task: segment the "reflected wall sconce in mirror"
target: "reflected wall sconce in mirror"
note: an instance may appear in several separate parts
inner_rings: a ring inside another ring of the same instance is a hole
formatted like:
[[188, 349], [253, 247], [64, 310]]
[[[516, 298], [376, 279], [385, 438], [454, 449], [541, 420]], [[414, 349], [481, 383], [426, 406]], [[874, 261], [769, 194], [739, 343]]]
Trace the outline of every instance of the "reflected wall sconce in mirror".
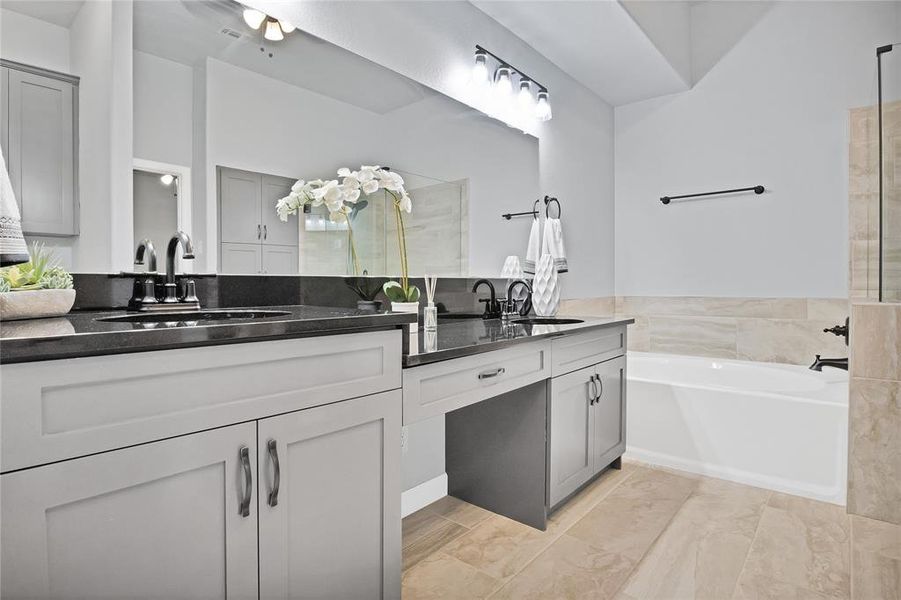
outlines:
[[[552, 118], [552, 114], [548, 89], [533, 78], [527, 75], [520, 69], [513, 66], [505, 60], [481, 46], [475, 46], [474, 62], [472, 72], [472, 84], [482, 86], [489, 82], [489, 58], [493, 60], [496, 64], [493, 75], [490, 79], [491, 91], [498, 101], [510, 104], [513, 108], [517, 108], [538, 121], [547, 121]], [[514, 96], [514, 76], [519, 76], [518, 93]], [[533, 97], [533, 86], [536, 90]]]
[[277, 19], [255, 9], [245, 7], [243, 11], [243, 19], [248, 26], [255, 30], [263, 29], [263, 37], [268, 40], [273, 41], [280, 41], [284, 39], [284, 34], [293, 32], [296, 28], [290, 23], [286, 21]]

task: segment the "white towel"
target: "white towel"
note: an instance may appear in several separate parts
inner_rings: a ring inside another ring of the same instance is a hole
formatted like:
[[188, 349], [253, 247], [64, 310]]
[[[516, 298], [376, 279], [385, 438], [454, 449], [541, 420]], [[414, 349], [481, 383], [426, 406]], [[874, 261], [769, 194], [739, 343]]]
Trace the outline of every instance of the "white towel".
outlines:
[[540, 222], [537, 218], [533, 218], [532, 221], [526, 254], [522, 264], [524, 272], [528, 274], [534, 274], [539, 257], [540, 241]]
[[24, 239], [21, 227], [20, 215], [2, 152], [0, 152], [0, 266], [8, 266], [28, 262], [29, 256], [26, 243]]
[[558, 273], [563, 273], [568, 271], [566, 255], [563, 240], [561, 224], [559, 218], [546, 218], [541, 254], [551, 254], [557, 267]]

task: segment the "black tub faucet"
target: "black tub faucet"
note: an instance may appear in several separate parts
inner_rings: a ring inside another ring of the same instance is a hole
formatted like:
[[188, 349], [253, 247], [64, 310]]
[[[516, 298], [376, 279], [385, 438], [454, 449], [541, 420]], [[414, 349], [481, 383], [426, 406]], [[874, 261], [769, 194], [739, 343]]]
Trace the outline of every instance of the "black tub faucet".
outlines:
[[809, 368], [816, 371], [822, 371], [822, 367], [833, 367], [847, 371], [849, 368], [849, 358], [823, 358], [817, 353], [814, 363]]

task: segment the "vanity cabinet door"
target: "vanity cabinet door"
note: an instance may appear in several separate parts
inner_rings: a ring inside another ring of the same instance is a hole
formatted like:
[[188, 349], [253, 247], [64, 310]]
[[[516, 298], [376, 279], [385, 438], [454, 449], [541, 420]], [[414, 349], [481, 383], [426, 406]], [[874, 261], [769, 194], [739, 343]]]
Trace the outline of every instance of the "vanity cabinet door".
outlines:
[[77, 235], [76, 187], [75, 86], [70, 82], [10, 68], [5, 76], [7, 85], [2, 91], [8, 94], [6, 110], [8, 122], [2, 124], [7, 136], [5, 154], [11, 182], [20, 208], [23, 233], [60, 236]]
[[602, 470], [625, 452], [626, 384], [626, 357], [621, 357], [596, 365], [595, 371], [600, 380], [600, 396], [593, 406], [594, 452], [595, 472]]
[[220, 243], [261, 244], [263, 235], [261, 216], [262, 203], [261, 198], [261, 175], [257, 173], [227, 168], [219, 168], [220, 221]]
[[550, 449], [549, 506], [553, 507], [576, 490], [594, 475], [594, 430], [592, 397], [596, 390], [591, 381], [595, 371], [595, 367], [589, 367], [555, 378], [551, 380], [550, 431]]
[[401, 532], [400, 503], [400, 441], [401, 395], [398, 390], [259, 420], [258, 438], [261, 481], [259, 492], [260, 526], [259, 542], [260, 592], [262, 599], [363, 599], [400, 597]]
[[[299, 226], [297, 217], [291, 217], [285, 222], [281, 221], [276, 212], [276, 205], [278, 200], [288, 195], [295, 181], [287, 178], [269, 175], [262, 175], [262, 209], [261, 222], [263, 226], [263, 244], [270, 244], [297, 247], [299, 242]], [[297, 268], [292, 272], [297, 274]], [[299, 220], [303, 220], [302, 213]], [[270, 273], [275, 272], [270, 269]]]
[[264, 244], [262, 247], [262, 272], [267, 274], [296, 275], [299, 273], [298, 257], [298, 246], [277, 246]]
[[219, 274], [255, 274], [263, 272], [263, 247], [259, 244], [248, 244], [222, 243], [220, 246], [220, 261]]
[[[256, 425], [247, 423], [1, 475], [0, 482], [3, 527], [0, 538], [0, 594], [4, 598], [257, 598]], [[248, 500], [246, 517], [238, 510], [244, 499]], [[246, 473], [253, 477], [247, 488]], [[246, 449], [246, 461], [241, 457], [242, 448]]]

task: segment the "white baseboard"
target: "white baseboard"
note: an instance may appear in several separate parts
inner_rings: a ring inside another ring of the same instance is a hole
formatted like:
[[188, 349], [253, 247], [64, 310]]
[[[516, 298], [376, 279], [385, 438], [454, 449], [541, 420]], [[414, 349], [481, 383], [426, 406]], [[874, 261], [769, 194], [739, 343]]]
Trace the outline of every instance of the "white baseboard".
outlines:
[[446, 496], [448, 489], [448, 480], [446, 472], [434, 478], [424, 482], [402, 493], [402, 517], [405, 517]]

